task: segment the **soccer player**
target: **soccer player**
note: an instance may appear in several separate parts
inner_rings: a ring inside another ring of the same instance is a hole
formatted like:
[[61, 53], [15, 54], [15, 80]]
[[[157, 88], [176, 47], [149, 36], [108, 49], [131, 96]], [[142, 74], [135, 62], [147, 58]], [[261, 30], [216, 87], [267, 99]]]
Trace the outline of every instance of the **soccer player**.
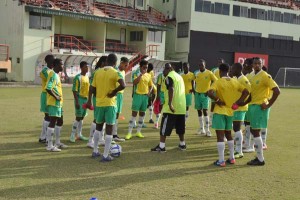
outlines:
[[[120, 114], [122, 110], [123, 104], [123, 96], [124, 90], [122, 90], [117, 93], [117, 107], [116, 122], [113, 127], [113, 140], [119, 142], [123, 142], [126, 140], [124, 139], [119, 137], [117, 133], [118, 125], [118, 119]], [[119, 67], [114, 68], [122, 75], [122, 76], [125, 81], [125, 70], [128, 66], [129, 62], [128, 58], [124, 57], [122, 57], [121, 60]], [[120, 83], [117, 83], [117, 88], [119, 84]]]
[[[247, 164], [250, 165], [256, 165], [261, 166], [265, 164], [263, 153], [263, 144], [262, 139], [260, 136], [260, 130], [268, 127], [267, 126], [270, 108], [274, 103], [280, 94], [280, 89], [276, 83], [269, 74], [262, 70], [262, 60], [259, 58], [254, 58], [253, 63], [254, 75], [249, 79], [251, 84], [251, 101], [249, 105], [249, 108], [251, 132], [254, 137], [255, 148], [257, 156], [254, 160], [249, 161]], [[269, 93], [271, 89], [274, 92], [270, 100], [269, 98]]]
[[76, 118], [74, 122], [73, 123], [72, 130], [70, 138], [70, 142], [74, 143], [76, 139], [75, 136], [77, 132], [77, 139], [84, 140], [82, 141], [86, 141], [89, 139], [82, 135], [82, 131], [83, 121], [84, 118], [87, 114], [87, 109], [84, 109], [82, 106], [87, 103], [87, 102], [89, 91], [90, 84], [89, 83], [89, 77], [87, 76], [88, 68], [88, 63], [84, 61], [83, 60], [80, 64], [81, 73], [77, 74], [73, 80], [73, 85], [72, 90], [74, 98], [75, 114]]
[[[150, 120], [149, 118], [149, 123], [154, 123], [153, 118], [152, 120], [153, 116], [153, 107], [154, 95], [151, 94], [149, 98], [148, 99], [148, 104], [149, 114]], [[151, 75], [152, 82], [154, 82], [155, 75], [153, 69], [154, 68], [152, 63], [148, 63], [148, 67], [147, 72], [148, 73]]]
[[[94, 107], [94, 119], [91, 125], [90, 129], [90, 133], [89, 140], [87, 144], [87, 147], [94, 148], [94, 143], [93, 139], [94, 137], [94, 133], [96, 129], [96, 112], [95, 108], [96, 104], [96, 94], [94, 93], [90, 93], [89, 91], [89, 98], [92, 98], [92, 102]], [[91, 90], [91, 85], [93, 81], [94, 76], [97, 70], [104, 67], [106, 64], [106, 62], [107, 56], [101, 56], [96, 65], [95, 69], [90, 78], [90, 86], [89, 90]], [[103, 131], [99, 140], [101, 144], [104, 144]]]
[[[210, 103], [209, 96], [208, 98], [207, 93], [211, 85], [211, 83], [217, 80], [217, 77], [210, 71], [205, 68], [206, 63], [205, 60], [201, 59], [199, 63], [199, 70], [198, 70], [194, 72], [195, 76], [195, 108], [198, 112], [199, 121], [200, 125], [200, 128], [198, 132], [199, 134], [208, 136], [209, 138], [211, 135], [211, 133], [209, 129], [209, 117], [207, 112], [209, 105], [209, 101]], [[205, 126], [204, 127], [203, 116], [204, 115]]]
[[[116, 103], [116, 96], [118, 92], [125, 89], [125, 83], [123, 78], [121, 74], [115, 69], [114, 69], [117, 62], [117, 56], [114, 54], [109, 54], [107, 58], [107, 66], [96, 71], [94, 76], [90, 93], [87, 104], [87, 107], [90, 107], [91, 103], [91, 94], [96, 90], [96, 130], [94, 133], [94, 147], [92, 155], [93, 159], [101, 156], [101, 155], [98, 149], [98, 143], [100, 136], [100, 132], [102, 131], [104, 123], [106, 123], [106, 131], [104, 152], [102, 156], [101, 162], [108, 162], [114, 160], [109, 154], [109, 152], [113, 136], [112, 135], [112, 128], [115, 123], [116, 119], [116, 110], [117, 112]], [[116, 87], [116, 82], [120, 83], [118, 87]]]
[[160, 105], [159, 106], [159, 111], [156, 115], [156, 120], [154, 126], [157, 130], [159, 126], [159, 121], [161, 114], [160, 115], [164, 102], [164, 96], [165, 84], [163, 84], [165, 79], [164, 74], [163, 76], [163, 72], [161, 73], [157, 76], [157, 83], [156, 81], [157, 89], [157, 97]]
[[184, 81], [185, 87], [186, 105], [186, 112], [185, 119], [187, 119], [189, 115], [189, 106], [193, 105], [192, 104], [192, 95], [194, 92], [194, 83], [195, 77], [193, 73], [189, 71], [190, 65], [189, 67], [189, 63], [183, 63], [183, 73], [181, 75]]
[[163, 72], [165, 77], [166, 77], [165, 82], [166, 89], [164, 93], [165, 95], [165, 100], [162, 111], [163, 112], [162, 123], [160, 130], [160, 143], [155, 147], [150, 150], [153, 152], [166, 152], [165, 144], [166, 140], [166, 137], [171, 135], [173, 129], [175, 128], [177, 133], [179, 137], [180, 142], [178, 146], [180, 150], [186, 150], [186, 146], [184, 138], [185, 130], [185, 116], [186, 110], [185, 91], [185, 87], [184, 82], [181, 76], [177, 73], [174, 70], [170, 64], [166, 62], [165, 67]]
[[[238, 109], [234, 111], [233, 122], [233, 129], [235, 133], [234, 138], [236, 145], [235, 151], [234, 155], [236, 159], [238, 158], [242, 158], [243, 156], [242, 148], [243, 144], [243, 135], [241, 131], [241, 126], [245, 119], [245, 115], [248, 109], [248, 105], [244, 105], [246, 106], [240, 106]], [[231, 68], [231, 71], [232, 75], [236, 77], [239, 83], [245, 87], [250, 93], [251, 90], [251, 86], [249, 81], [242, 73], [243, 66], [239, 63], [235, 63]]]
[[208, 96], [213, 99], [214, 99], [216, 104], [214, 112], [212, 127], [215, 129], [217, 137], [217, 146], [219, 158], [214, 164], [214, 165], [223, 167], [226, 166], [224, 156], [225, 145], [224, 140], [224, 135], [226, 136], [229, 149], [230, 153], [230, 157], [226, 162], [229, 164], [235, 164], [234, 151], [234, 142], [231, 134], [233, 115], [232, 105], [234, 104], [241, 105], [249, 94], [249, 91], [243, 86], [235, 79], [228, 76], [229, 69], [229, 65], [224, 63], [219, 66], [219, 69], [221, 78], [215, 81], [208, 92]]
[[[61, 148], [66, 148], [67, 146], [60, 142], [60, 136], [61, 130], [63, 123], [63, 109], [62, 111], [63, 103], [63, 98], [61, 81], [59, 76], [58, 73], [63, 71], [63, 63], [61, 59], [55, 59], [53, 62], [53, 71], [50, 72], [48, 76], [46, 85], [45, 87], [48, 94], [47, 95], [47, 104], [50, 121], [49, 125], [47, 129], [47, 140], [48, 142], [46, 150], [53, 152], [57, 152], [61, 151]], [[55, 129], [56, 142], [55, 140], [55, 145], [54, 147], [52, 139], [54, 132]]]
[[42, 143], [46, 143], [46, 136], [47, 128], [50, 122], [50, 119], [48, 114], [47, 105], [47, 93], [45, 88], [47, 80], [49, 74], [52, 70], [53, 66], [54, 56], [52, 55], [48, 55], [45, 57], [45, 61], [47, 65], [47, 66], [44, 67], [40, 73], [41, 80], [42, 86], [42, 90], [40, 98], [40, 111], [44, 113], [44, 118], [42, 126], [42, 130], [39, 138], [39, 142]]
[[134, 95], [133, 93], [132, 110], [132, 115], [131, 119], [129, 123], [128, 133], [125, 137], [126, 141], [132, 138], [132, 130], [134, 126], [134, 123], [136, 119], [137, 113], [139, 113], [138, 127], [137, 130], [136, 137], [143, 138], [144, 138], [144, 136], [141, 132], [143, 125], [145, 116], [145, 112], [147, 108], [148, 103], [148, 99], [152, 91], [153, 84], [151, 76], [147, 71], [148, 66], [148, 62], [144, 60], [143, 59], [140, 63], [140, 70], [135, 72], [136, 73], [132, 76], [134, 77], [133, 84], [135, 88]]

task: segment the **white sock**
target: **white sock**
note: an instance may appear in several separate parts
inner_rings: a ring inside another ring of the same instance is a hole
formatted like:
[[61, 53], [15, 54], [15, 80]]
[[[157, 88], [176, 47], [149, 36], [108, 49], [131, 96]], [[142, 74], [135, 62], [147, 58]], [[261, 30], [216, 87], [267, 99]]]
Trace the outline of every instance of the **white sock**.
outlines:
[[214, 113], [212, 112], [211, 111], [209, 116], [210, 118], [210, 122], [212, 122], [213, 117]]
[[113, 133], [113, 136], [117, 135], [118, 124], [118, 120], [116, 120], [115, 124], [113, 126], [113, 131], [112, 129]]
[[180, 141], [180, 145], [182, 146], [185, 145], [185, 141]]
[[89, 142], [90, 143], [94, 142], [93, 141], [94, 133], [96, 129], [96, 123], [92, 122], [90, 129]]
[[234, 159], [234, 140], [229, 140], [231, 141], [227, 141], [228, 146], [230, 154], [230, 159]]
[[63, 127], [59, 126], [55, 126], [55, 133], [56, 137], [55, 140], [55, 144], [58, 145], [62, 142], [60, 142], [61, 128]]
[[209, 116], [204, 116], [205, 126], [205, 130], [206, 132], [209, 131]]
[[149, 106], [149, 114], [151, 120], [153, 116], [153, 106]]
[[186, 120], [189, 116], [189, 111], [187, 110], [186, 113], [185, 118]]
[[48, 127], [47, 130], [47, 134], [48, 148], [52, 148], [53, 147], [53, 143], [52, 139], [54, 132], [54, 128], [52, 128]]
[[130, 121], [129, 122], [128, 134], [129, 132], [131, 135], [132, 131], [132, 130], [134, 126], [136, 119], [137, 118], [132, 116]]
[[204, 127], [203, 117], [201, 117], [203, 116], [199, 117], [200, 129], [203, 129]]
[[102, 129], [102, 131], [100, 131], [99, 137], [99, 141], [104, 141], [105, 129]]
[[142, 129], [143, 123], [144, 125], [144, 120], [145, 116], [141, 117], [143, 116], [139, 116], [138, 124], [137, 133], [140, 133]]
[[113, 136], [111, 135], [106, 135], [105, 138], [105, 146], [103, 156], [106, 157], [108, 156], [112, 140]]
[[254, 138], [252, 134], [250, 136], [250, 146], [249, 147], [253, 149], [254, 149], [254, 145], [255, 141], [254, 143]]
[[40, 137], [40, 139], [46, 139], [47, 130], [47, 126], [48, 127], [50, 122], [49, 121], [45, 121], [44, 119], [42, 126], [42, 131]]
[[98, 144], [100, 136], [100, 131], [96, 130], [94, 132], [94, 145], [93, 152], [98, 153], [99, 152], [98, 149]]
[[75, 133], [76, 134], [79, 122], [75, 120], [73, 123], [71, 136], [74, 137], [75, 137]]
[[80, 120], [78, 124], [78, 126], [77, 131], [78, 129], [77, 133], [79, 137], [82, 136], [82, 130], [83, 124], [83, 120]]
[[261, 129], [261, 137], [264, 145], [265, 143], [266, 145], [267, 133], [267, 128], [263, 128], [265, 129]]
[[223, 162], [224, 161], [224, 157], [225, 143], [223, 142], [217, 142], [217, 146], [219, 157], [219, 162]]
[[242, 152], [242, 147], [243, 135], [241, 131], [240, 130], [236, 132], [235, 133], [235, 137], [236, 147], [235, 151], [241, 154]]
[[155, 123], [159, 123], [159, 121], [161, 114], [157, 114], [156, 116], [156, 120]]
[[165, 148], [165, 143], [161, 142], [160, 141], [159, 147], [162, 148], [160, 149]]
[[250, 125], [246, 125], [245, 128], [246, 131], [245, 136], [245, 146], [246, 148], [250, 147], [250, 140], [251, 134], [250, 129]]
[[261, 162], [264, 161], [263, 152], [263, 147], [262, 149], [263, 144], [262, 139], [261, 137], [255, 137], [254, 139], [256, 154], [257, 152], [257, 157]]

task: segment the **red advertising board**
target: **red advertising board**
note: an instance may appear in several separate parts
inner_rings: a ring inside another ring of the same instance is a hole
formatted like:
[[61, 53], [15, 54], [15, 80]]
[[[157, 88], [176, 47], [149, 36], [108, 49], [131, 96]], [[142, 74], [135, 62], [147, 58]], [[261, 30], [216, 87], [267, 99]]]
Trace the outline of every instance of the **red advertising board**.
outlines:
[[264, 66], [268, 67], [268, 60], [269, 56], [264, 54], [257, 54], [247, 53], [243, 53], [235, 52], [235, 57], [234, 62], [237, 63], [237, 62], [243, 64], [246, 59], [249, 58], [257, 57], [261, 58]]

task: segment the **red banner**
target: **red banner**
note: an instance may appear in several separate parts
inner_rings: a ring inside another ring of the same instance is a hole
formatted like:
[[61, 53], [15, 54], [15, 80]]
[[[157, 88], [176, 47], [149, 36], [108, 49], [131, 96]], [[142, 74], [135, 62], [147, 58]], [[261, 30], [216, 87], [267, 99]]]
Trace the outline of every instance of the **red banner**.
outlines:
[[234, 62], [237, 63], [237, 62], [243, 64], [246, 59], [249, 58], [258, 57], [262, 59], [262, 64], [267, 67], [268, 67], [268, 60], [269, 56], [264, 54], [257, 54], [247, 53], [243, 53], [235, 52], [235, 57]]

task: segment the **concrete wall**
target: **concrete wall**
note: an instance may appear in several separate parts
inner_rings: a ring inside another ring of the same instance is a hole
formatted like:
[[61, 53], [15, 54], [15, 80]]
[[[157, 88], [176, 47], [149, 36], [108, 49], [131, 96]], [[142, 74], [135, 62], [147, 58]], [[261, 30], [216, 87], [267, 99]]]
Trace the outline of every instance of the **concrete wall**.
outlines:
[[86, 24], [86, 39], [89, 40], [99, 41], [94, 44], [95, 45], [97, 45], [98, 52], [99, 52], [103, 53], [105, 50], [105, 45], [104, 43], [106, 35], [106, 24], [104, 23], [93, 21], [87, 21]]
[[87, 34], [86, 28], [87, 20], [85, 20], [74, 18], [59, 16], [55, 16], [55, 33], [58, 34], [67, 34], [71, 35], [82, 36], [85, 38], [86, 38], [86, 32]]
[[[9, 80], [22, 81], [23, 79], [23, 69], [22, 65], [23, 57], [23, 36], [24, 32], [23, 27], [23, 23], [22, 23], [24, 15], [23, 16], [24, 10], [24, 6], [18, 6], [18, 1], [4, 0], [0, 0], [0, 22], [1, 26], [0, 31], [0, 43], [8, 44], [10, 47], [10, 56], [12, 59], [12, 72], [6, 75]], [[20, 58], [20, 63], [17, 63], [17, 58]]]
[[[165, 58], [165, 50], [166, 36], [166, 32], [163, 31], [162, 34], [162, 42], [155, 42], [149, 41], [149, 37], [148, 39], [149, 34], [147, 32], [147, 37], [146, 46], [151, 45], [160, 45], [157, 48], [157, 56], [155, 52], [154, 52], [152, 52], [153, 56], [160, 60], [164, 60]], [[155, 51], [156, 49], [154, 46], [152, 50], [154, 50]]]

